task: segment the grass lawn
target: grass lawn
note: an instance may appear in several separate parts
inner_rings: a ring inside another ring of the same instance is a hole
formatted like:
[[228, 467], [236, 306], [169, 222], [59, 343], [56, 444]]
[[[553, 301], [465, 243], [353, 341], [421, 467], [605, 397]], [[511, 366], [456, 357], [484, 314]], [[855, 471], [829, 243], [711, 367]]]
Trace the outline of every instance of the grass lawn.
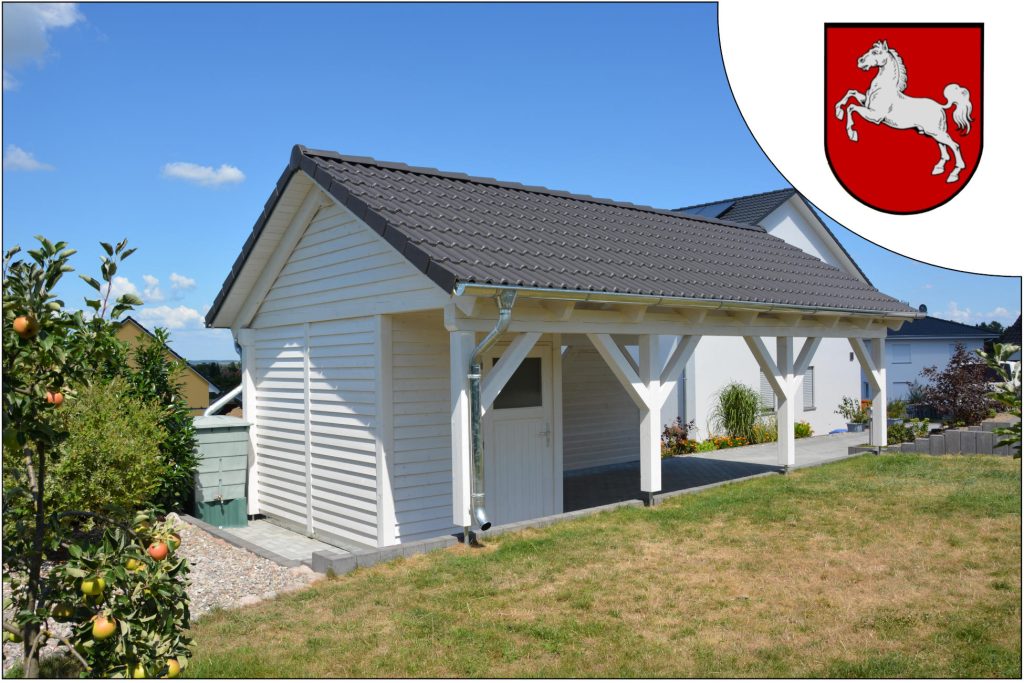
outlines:
[[673, 499], [653, 509], [627, 509], [489, 540], [485, 549], [452, 548], [322, 581], [310, 589], [249, 608], [211, 613], [194, 625], [195, 657], [186, 673], [196, 677], [678, 676], [683, 677], [1021, 677], [1021, 461], [994, 457], [936, 457], [908, 455], [862, 457], [777, 477], [762, 478]]

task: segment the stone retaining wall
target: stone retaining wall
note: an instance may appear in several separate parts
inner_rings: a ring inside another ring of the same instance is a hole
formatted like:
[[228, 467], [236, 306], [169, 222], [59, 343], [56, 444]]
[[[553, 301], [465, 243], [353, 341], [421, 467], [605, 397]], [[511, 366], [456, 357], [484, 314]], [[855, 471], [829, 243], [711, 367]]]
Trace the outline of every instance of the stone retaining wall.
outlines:
[[995, 446], [1003, 437], [992, 432], [997, 427], [1008, 427], [1012, 424], [1008, 422], [985, 421], [980, 425], [956, 429], [950, 429], [940, 434], [931, 434], [926, 437], [918, 438], [914, 441], [886, 447], [882, 450], [888, 452], [921, 453], [933, 455], [958, 454], [1010, 455], [1016, 454], [1016, 449], [1008, 445]]

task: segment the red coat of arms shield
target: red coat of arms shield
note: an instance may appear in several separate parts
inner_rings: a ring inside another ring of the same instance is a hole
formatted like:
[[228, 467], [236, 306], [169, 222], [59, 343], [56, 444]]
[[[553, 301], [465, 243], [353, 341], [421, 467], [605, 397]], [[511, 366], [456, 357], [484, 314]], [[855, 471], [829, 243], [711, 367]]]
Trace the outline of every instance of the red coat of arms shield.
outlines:
[[922, 213], [950, 201], [966, 185], [977, 168], [982, 150], [983, 24], [825, 24], [825, 150], [831, 169], [843, 187], [860, 202], [880, 211], [897, 214]]

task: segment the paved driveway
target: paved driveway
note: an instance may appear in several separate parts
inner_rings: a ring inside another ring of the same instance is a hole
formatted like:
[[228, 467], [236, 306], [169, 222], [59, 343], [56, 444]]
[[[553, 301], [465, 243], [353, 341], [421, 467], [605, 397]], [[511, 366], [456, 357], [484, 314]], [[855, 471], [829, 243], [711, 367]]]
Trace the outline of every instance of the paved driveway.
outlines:
[[[662, 461], [662, 492], [678, 491], [769, 472], [777, 472], [781, 470], [777, 463], [778, 448], [776, 442], [680, 457], [668, 458]], [[564, 508], [567, 512], [641, 497], [639, 460], [634, 462], [575, 471], [564, 474]], [[848, 447], [865, 443], [868, 435], [859, 433], [821, 436], [798, 440], [796, 448], [796, 468], [811, 466], [848, 457]]]

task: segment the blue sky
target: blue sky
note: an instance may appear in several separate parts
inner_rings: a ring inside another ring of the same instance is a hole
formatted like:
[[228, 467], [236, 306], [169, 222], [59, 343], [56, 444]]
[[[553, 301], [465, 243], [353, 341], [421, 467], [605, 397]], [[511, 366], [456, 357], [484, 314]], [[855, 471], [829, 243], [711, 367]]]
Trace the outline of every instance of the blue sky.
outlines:
[[[297, 5], [117, 4], [70, 7], [4, 5], [3, 190], [4, 247], [30, 244], [35, 233], [69, 241], [81, 251], [74, 262], [81, 272], [95, 274], [100, 241], [126, 238], [140, 250], [126, 263], [119, 286], [137, 290], [148, 303], [137, 315], [145, 324], [170, 326], [175, 349], [190, 359], [233, 357], [229, 335], [203, 330], [201, 322], [296, 143], [670, 208], [776, 188], [787, 184], [755, 144], [737, 111], [724, 76], [713, 5]], [[841, 240], [880, 289], [899, 298], [928, 305], [932, 313], [973, 323], [994, 318], [1008, 324], [1020, 311], [1020, 280], [967, 275], [924, 265], [886, 251], [833, 224]], [[74, 278], [63, 292], [69, 302], [79, 302], [87, 289]]]

